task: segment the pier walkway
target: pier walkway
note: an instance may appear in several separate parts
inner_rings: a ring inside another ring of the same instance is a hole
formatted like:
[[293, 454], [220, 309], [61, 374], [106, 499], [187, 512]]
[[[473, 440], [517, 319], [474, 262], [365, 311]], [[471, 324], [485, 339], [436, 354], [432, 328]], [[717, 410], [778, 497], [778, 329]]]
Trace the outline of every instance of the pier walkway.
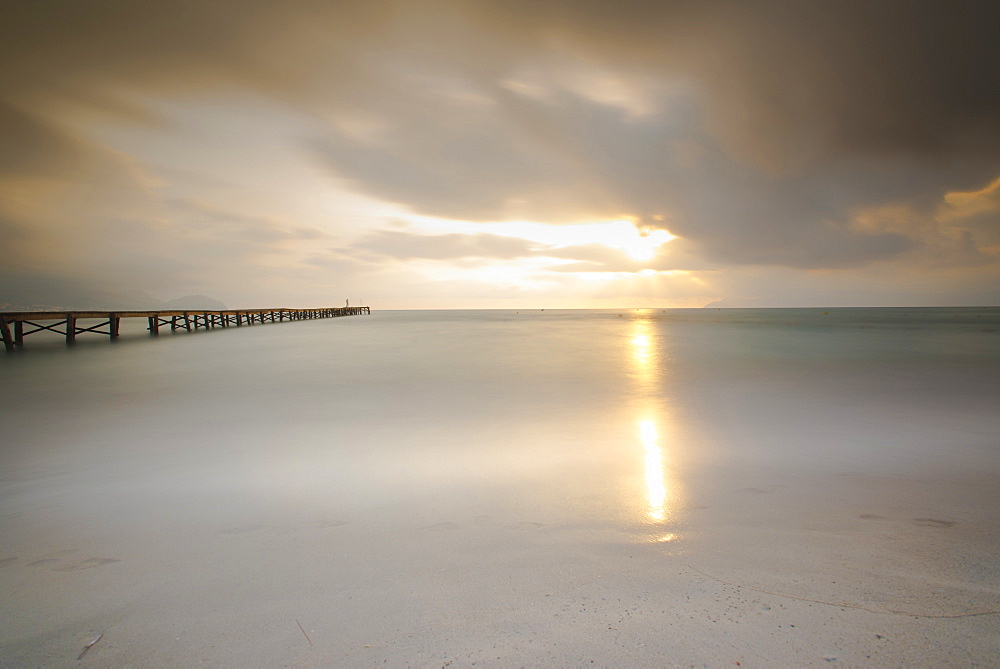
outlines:
[[62, 311], [0, 312], [0, 332], [6, 351], [11, 352], [24, 345], [24, 338], [30, 334], [47, 331], [64, 336], [67, 344], [73, 343], [78, 335], [90, 333], [108, 336], [113, 340], [119, 336], [120, 321], [125, 318], [146, 318], [150, 335], [158, 335], [161, 327], [176, 330], [194, 331], [199, 328], [208, 329], [234, 327], [264, 323], [370, 314], [370, 307], [361, 306], [357, 307], [336, 307], [312, 309], [292, 309], [288, 308], [266, 309], [155, 311]]

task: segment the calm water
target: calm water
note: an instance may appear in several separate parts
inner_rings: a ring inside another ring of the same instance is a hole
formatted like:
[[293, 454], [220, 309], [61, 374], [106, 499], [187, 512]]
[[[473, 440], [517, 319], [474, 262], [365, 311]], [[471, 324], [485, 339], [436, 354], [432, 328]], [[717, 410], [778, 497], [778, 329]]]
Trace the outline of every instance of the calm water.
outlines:
[[[996, 600], [1000, 527], [994, 491], [1000, 479], [1000, 308], [866, 309], [543, 311], [376, 311], [371, 315], [148, 338], [134, 329], [113, 345], [98, 337], [71, 348], [29, 337], [26, 351], [0, 358], [0, 536], [4, 537], [0, 582], [11, 595], [4, 607], [32, 607], [45, 598], [18, 587], [20, 563], [76, 564], [59, 551], [78, 550], [156, 569], [161, 586], [172, 587], [219, 559], [210, 543], [266, 528], [279, 534], [322, 527], [351, 527], [350, 548], [329, 549], [354, 564], [377, 564], [380, 554], [411, 550], [407, 533], [425, 530], [451, 536], [471, 527], [517, 528], [542, 539], [495, 538], [494, 557], [517, 545], [518, 556], [560, 549], [579, 557], [603, 546], [646, 547], [772, 590], [819, 568], [854, 569], [825, 595], [845, 601], [893, 602], [907, 586], [934, 580], [937, 594], [907, 595], [908, 606], [933, 606], [949, 593], [958, 610], [971, 610]], [[191, 546], [188, 558], [165, 559], [180, 546]]]
[[996, 407], [1000, 405], [1000, 309], [844, 309], [569, 311], [399, 311], [347, 318], [161, 336], [156, 342], [133, 330], [114, 345], [98, 336], [71, 349], [38, 337], [20, 354], [0, 358], [0, 399], [3, 409], [2, 492], [5, 503], [28, 498], [58, 479], [68, 487], [98, 480], [113, 486], [147, 485], [210, 494], [228, 486], [252, 503], [286, 495], [318, 506], [402, 500], [447, 486], [494, 488], [532, 481], [563, 494], [598, 495], [602, 504], [585, 511], [568, 504], [567, 515], [594, 514], [617, 529], [661, 524], [672, 507], [682, 507], [683, 470], [692, 478], [720, 471], [847, 472], [912, 476], [945, 472], [957, 476], [1000, 473]]

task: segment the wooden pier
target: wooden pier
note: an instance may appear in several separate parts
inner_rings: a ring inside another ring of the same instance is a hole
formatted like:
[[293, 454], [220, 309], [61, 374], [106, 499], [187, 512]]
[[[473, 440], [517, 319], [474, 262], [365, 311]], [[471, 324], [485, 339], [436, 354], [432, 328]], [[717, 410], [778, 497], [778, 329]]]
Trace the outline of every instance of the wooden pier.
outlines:
[[[45, 331], [53, 332], [64, 337], [67, 344], [73, 344], [78, 335], [89, 333], [107, 336], [114, 341], [119, 335], [120, 321], [125, 318], [146, 318], [150, 335], [158, 335], [161, 327], [172, 331], [223, 328], [267, 323], [370, 314], [370, 307], [337, 307], [313, 309], [292, 309], [288, 308], [266, 309], [159, 311], [64, 311], [0, 312], [0, 332], [6, 351], [11, 352], [24, 345], [24, 339], [27, 335]], [[99, 321], [90, 325], [78, 321]]]

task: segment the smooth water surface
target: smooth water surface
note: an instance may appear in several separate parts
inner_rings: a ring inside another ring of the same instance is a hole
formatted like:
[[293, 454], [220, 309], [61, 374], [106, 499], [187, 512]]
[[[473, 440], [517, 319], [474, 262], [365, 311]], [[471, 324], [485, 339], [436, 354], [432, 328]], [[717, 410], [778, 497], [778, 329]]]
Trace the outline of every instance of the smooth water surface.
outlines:
[[[443, 609], [467, 620], [525, 593], [630, 570], [654, 581], [689, 567], [742, 587], [881, 610], [955, 615], [1000, 607], [997, 587], [1000, 520], [994, 492], [1000, 477], [1000, 309], [609, 310], [603, 311], [375, 311], [372, 315], [147, 337], [134, 328], [114, 344], [97, 338], [70, 348], [40, 339], [0, 361], [0, 514], [3, 644], [28, 664], [58, 651], [65, 635], [169, 610], [197, 618], [242, 630], [265, 624], [252, 611], [277, 607], [291, 615], [298, 602], [338, 597], [343, 635], [360, 639], [373, 628], [401, 636], [410, 624], [459, 625]], [[493, 585], [473, 596], [484, 574], [512, 574], [510, 586]], [[348, 603], [370, 579], [364, 614]], [[208, 639], [190, 641], [207, 654]]]

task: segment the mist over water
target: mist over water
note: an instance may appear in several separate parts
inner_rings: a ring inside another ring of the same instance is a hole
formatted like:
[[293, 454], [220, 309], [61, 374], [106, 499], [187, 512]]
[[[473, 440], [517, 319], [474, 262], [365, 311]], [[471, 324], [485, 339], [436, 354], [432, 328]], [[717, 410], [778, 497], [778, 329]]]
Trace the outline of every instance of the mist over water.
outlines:
[[[420, 565], [445, 563], [444, 545], [470, 570], [502, 557], [516, 563], [533, 554], [562, 559], [618, 548], [646, 551], [653, 567], [675, 558], [760, 587], [783, 587], [803, 564], [849, 570], [838, 585], [795, 586], [844, 600], [968, 611], [996, 599], [998, 531], [994, 492], [999, 473], [1000, 309], [615, 310], [597, 311], [404, 311], [147, 338], [134, 328], [113, 344], [96, 337], [72, 348], [29, 338], [25, 350], [0, 360], [3, 435], [0, 465], [0, 535], [11, 566], [0, 571], [9, 599], [4, 612], [66, 609], [56, 590], [42, 596], [18, 580], [17, 565], [43, 559], [68, 570], [90, 558], [114, 560], [93, 573], [143, 566], [156, 575], [135, 580], [133, 599], [199, 598], [200, 587], [230, 587], [204, 575], [221, 564], [265, 583], [276, 576], [253, 556], [265, 548], [312, 546], [279, 571], [286, 574], [318, 560], [339, 560], [341, 570], [378, 569], [386, 582], [411, 586]], [[17, 643], [31, 637], [25, 617], [15, 616], [6, 640]], [[898, 594], [928, 577], [943, 585], [933, 594]], [[383, 560], [402, 551], [409, 555], [406, 568]], [[312, 591], [283, 575], [292, 595]], [[306, 532], [336, 533], [308, 545]], [[71, 605], [66, 616], [75, 621], [86, 612]], [[457, 576], [446, 589], [469, 585]]]

